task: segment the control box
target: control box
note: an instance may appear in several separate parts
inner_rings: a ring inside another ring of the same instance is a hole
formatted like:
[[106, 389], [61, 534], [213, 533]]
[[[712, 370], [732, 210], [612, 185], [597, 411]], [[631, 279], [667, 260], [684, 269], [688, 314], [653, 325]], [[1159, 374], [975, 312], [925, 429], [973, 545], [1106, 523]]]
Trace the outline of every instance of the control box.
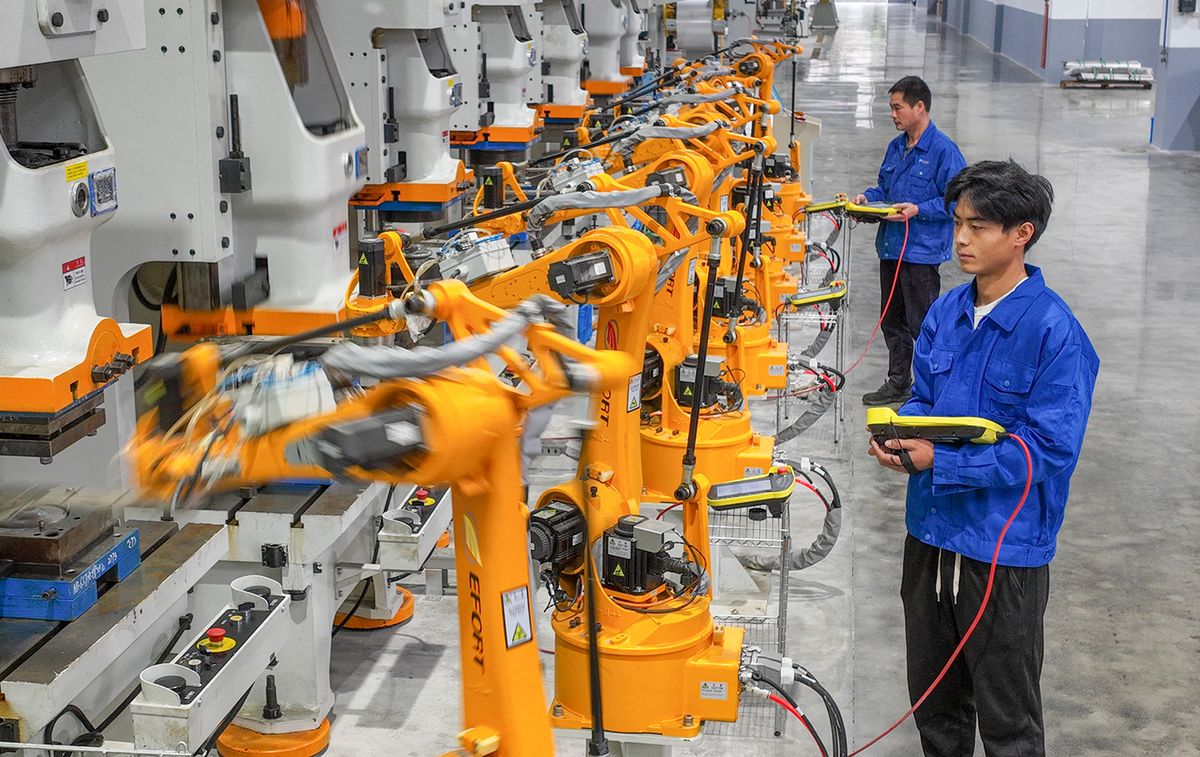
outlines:
[[275, 653], [287, 640], [289, 624], [286, 610], [291, 601], [277, 581], [254, 575], [237, 578], [231, 585], [232, 601], [170, 662], [149, 667], [140, 674], [141, 692], [131, 705], [134, 727], [134, 742], [138, 749], [174, 751], [183, 743], [190, 753], [198, 750], [221, 724], [225, 717], [273, 660]]

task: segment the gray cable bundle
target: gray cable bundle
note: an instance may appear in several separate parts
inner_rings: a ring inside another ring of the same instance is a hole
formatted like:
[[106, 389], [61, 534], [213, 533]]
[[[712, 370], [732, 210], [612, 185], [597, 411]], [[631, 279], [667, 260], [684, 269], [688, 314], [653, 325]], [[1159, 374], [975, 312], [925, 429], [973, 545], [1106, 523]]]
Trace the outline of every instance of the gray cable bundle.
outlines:
[[[829, 509], [825, 516], [822, 530], [809, 547], [791, 551], [790, 556], [790, 567], [797, 570], [809, 567], [819, 562], [831, 552], [838, 539], [842, 522], [843, 508]], [[780, 559], [778, 554], [765, 555], [753, 554], [741, 559], [742, 564], [749, 569], [763, 571], [777, 570], [780, 566]]]
[[667, 194], [670, 190], [663, 185], [655, 185], [647, 187], [609, 192], [588, 191], [580, 192], [569, 192], [548, 197], [528, 211], [528, 221], [531, 228], [540, 228], [546, 219], [554, 213], [562, 210], [577, 209], [597, 209], [622, 208], [641, 204]]
[[543, 295], [537, 295], [518, 306], [507, 316], [494, 324], [490, 332], [465, 338], [437, 348], [425, 347], [406, 348], [379, 346], [365, 346], [349, 342], [338, 344], [327, 351], [318, 359], [325, 368], [338, 370], [354, 375], [378, 379], [417, 378], [430, 376], [448, 368], [463, 365], [494, 352], [525, 329], [528, 324], [541, 317], [553, 321], [561, 319], [565, 306]]
[[614, 144], [613, 150], [627, 156], [638, 144], [653, 139], [696, 139], [706, 137], [724, 126], [716, 121], [698, 126], [663, 126], [649, 125], [638, 128], [631, 133]]

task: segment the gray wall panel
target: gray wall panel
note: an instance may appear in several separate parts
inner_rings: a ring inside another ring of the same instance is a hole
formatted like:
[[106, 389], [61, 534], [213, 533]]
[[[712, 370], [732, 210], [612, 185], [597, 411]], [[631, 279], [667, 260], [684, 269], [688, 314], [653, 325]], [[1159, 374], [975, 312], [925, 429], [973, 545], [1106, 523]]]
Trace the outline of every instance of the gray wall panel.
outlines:
[[1161, 21], [1154, 19], [1093, 19], [1088, 22], [1085, 36], [1083, 58], [1088, 59], [1103, 58], [1113, 60], [1134, 59], [1153, 68], [1159, 62], [1161, 42], [1159, 38]]
[[964, 32], [981, 42], [991, 50], [995, 36], [996, 6], [988, 0], [967, 0], [970, 4], [967, 25]]
[[1160, 63], [1156, 70], [1155, 120], [1153, 138], [1153, 144], [1163, 149], [1194, 151], [1200, 150], [1200, 48], [1170, 48], [1168, 52], [1168, 61], [1164, 65]]
[[981, 42], [986, 46], [1044, 77], [1048, 82], [1055, 83], [1061, 80], [1062, 62], [1081, 58], [1136, 59], [1152, 67], [1158, 60], [1158, 45], [1159, 21], [1151, 19], [1052, 19], [1050, 23], [1045, 71], [1041, 67], [1043, 30], [1043, 14], [994, 3], [989, 0], [946, 0], [946, 19], [948, 24]]
[[[1062, 68], [1065, 61], [1079, 58], [1083, 55], [1086, 26], [1083, 20], [1070, 19], [1072, 20], [1052, 19], [1050, 23], [1050, 30], [1044, 75], [1047, 81], [1056, 83], [1062, 80]], [[1040, 55], [1040, 31], [1039, 33], [1039, 57]], [[1041, 19], [1039, 16], [1038, 22], [1040, 30]], [[1038, 64], [1040, 69], [1040, 56]]]

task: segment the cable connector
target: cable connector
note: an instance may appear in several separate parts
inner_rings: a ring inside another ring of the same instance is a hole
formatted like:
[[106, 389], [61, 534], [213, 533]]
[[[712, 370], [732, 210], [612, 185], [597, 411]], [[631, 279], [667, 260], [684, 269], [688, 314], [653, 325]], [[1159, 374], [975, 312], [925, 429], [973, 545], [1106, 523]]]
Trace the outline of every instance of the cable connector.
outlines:
[[818, 372], [822, 367], [815, 357], [812, 357], [801, 354], [788, 355], [789, 368], [807, 368]]
[[[801, 457], [797, 460], [781, 460], [780, 462], [791, 466], [793, 470], [799, 473], [807, 474], [812, 472], [812, 467], [813, 463], [809, 457]], [[790, 665], [792, 661], [788, 658], [783, 659]]]
[[796, 681], [795, 672], [795, 666], [791, 658], [786, 656], [781, 658], [780, 663], [780, 684], [785, 687], [792, 685]]

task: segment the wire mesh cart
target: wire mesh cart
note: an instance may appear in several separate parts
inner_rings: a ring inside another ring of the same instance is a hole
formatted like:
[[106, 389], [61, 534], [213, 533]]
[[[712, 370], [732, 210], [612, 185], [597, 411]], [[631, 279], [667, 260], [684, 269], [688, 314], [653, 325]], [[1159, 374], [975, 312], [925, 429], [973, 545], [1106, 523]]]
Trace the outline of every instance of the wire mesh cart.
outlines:
[[[791, 544], [789, 507], [783, 507], [780, 516], [756, 520], [750, 518], [748, 510], [712, 511], [709, 519], [711, 553], [718, 566], [714, 573], [716, 583], [713, 610], [715, 624], [745, 629], [745, 645], [758, 647], [771, 654], [784, 655], [787, 641], [787, 605]], [[742, 696], [738, 721], [731, 723], [707, 722], [704, 733], [715, 738], [764, 737], [767, 733], [782, 737], [786, 725], [785, 712], [768, 701], [756, 697]], [[752, 549], [760, 552], [779, 553], [780, 570], [765, 574], [766, 585], [753, 592], [723, 589], [715, 574], [727, 574], [729, 568], [740, 569], [740, 564], [731, 552], [732, 548]]]

